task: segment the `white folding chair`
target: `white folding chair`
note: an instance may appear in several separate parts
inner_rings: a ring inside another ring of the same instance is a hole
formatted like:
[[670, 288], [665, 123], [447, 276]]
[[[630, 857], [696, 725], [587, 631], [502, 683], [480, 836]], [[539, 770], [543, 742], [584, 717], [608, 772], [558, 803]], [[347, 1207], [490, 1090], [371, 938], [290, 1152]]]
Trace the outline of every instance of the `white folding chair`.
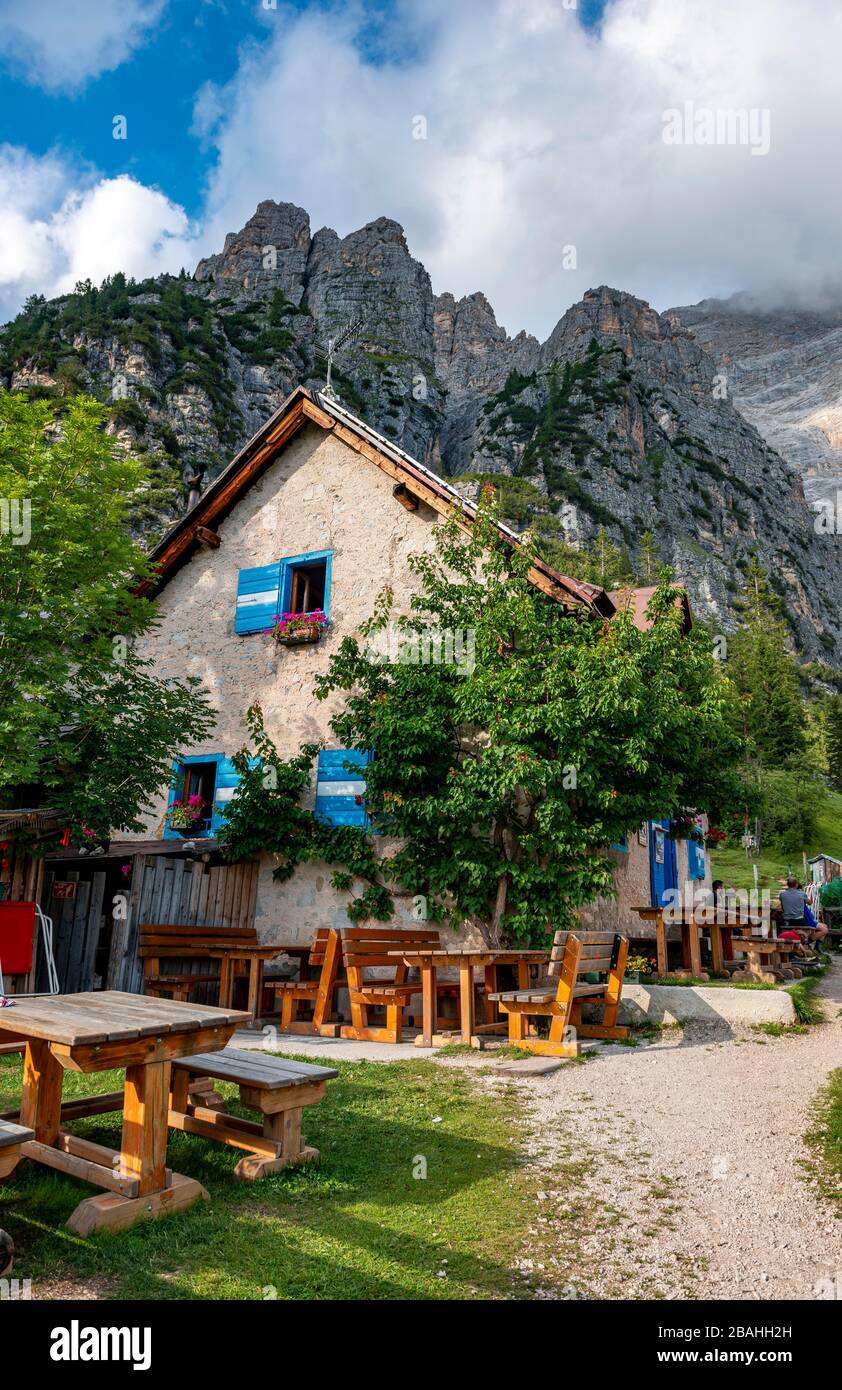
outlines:
[[[53, 946], [53, 920], [46, 916], [38, 903], [34, 903], [34, 921], [28, 961], [19, 958], [13, 954], [9, 959], [4, 959], [4, 943], [2, 930], [0, 930], [0, 997], [6, 993], [3, 973], [4, 963], [8, 975], [27, 974], [31, 972], [34, 952], [36, 925], [40, 932], [41, 942], [47, 974], [48, 989], [43, 991], [35, 991], [13, 996], [23, 998], [42, 997], [46, 995], [57, 995], [60, 991]], [[31, 904], [4, 903], [0, 904], [0, 929], [3, 924], [4, 910], [14, 907], [27, 907]], [[22, 945], [25, 954], [28, 944], [17, 939], [13, 944], [19, 953]]]

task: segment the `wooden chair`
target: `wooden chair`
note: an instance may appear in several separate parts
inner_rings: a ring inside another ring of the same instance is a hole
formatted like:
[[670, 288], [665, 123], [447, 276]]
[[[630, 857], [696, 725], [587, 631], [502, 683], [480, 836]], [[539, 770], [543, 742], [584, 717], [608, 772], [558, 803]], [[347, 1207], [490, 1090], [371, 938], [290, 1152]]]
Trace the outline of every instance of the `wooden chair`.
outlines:
[[[362, 1040], [396, 1043], [402, 1041], [404, 1011], [412, 996], [421, 992], [421, 982], [407, 982], [408, 967], [389, 954], [405, 947], [440, 947], [439, 931], [375, 927], [367, 928], [341, 929], [339, 933], [353, 1024], [340, 1027], [340, 1036]], [[387, 966], [395, 972], [392, 979], [366, 980], [366, 969]], [[370, 1009], [383, 1006], [386, 1011], [386, 1026], [372, 1026], [369, 1019]], [[452, 991], [453, 986], [444, 984], [443, 989]]]
[[[524, 991], [497, 992], [489, 995], [509, 1017], [509, 1042], [527, 1050], [546, 1055], [578, 1056], [580, 1037], [625, 1038], [629, 1030], [616, 1024], [628, 949], [627, 939], [613, 933], [583, 932], [579, 933], [560, 931], [556, 933], [546, 982]], [[529, 1016], [549, 1017], [550, 1022], [549, 1037], [545, 1039], [529, 1035]], [[602, 1019], [596, 1023], [581, 1023], [581, 1007], [583, 1002], [596, 1002], [602, 1005]], [[604, 982], [590, 983], [580, 978], [589, 972], [607, 976]]]
[[[341, 980], [339, 969], [341, 948], [337, 932], [327, 928], [321, 928], [316, 931], [306, 966], [311, 971], [318, 971], [317, 977], [294, 980], [265, 979], [265, 987], [275, 992], [280, 997], [281, 1011], [280, 1031], [285, 1033], [318, 1034], [325, 1036], [335, 1036], [339, 1025], [331, 1022], [329, 1016], [333, 1010], [334, 991]], [[300, 1004], [309, 1005], [313, 1010], [311, 1019], [299, 1019], [298, 1014]]]

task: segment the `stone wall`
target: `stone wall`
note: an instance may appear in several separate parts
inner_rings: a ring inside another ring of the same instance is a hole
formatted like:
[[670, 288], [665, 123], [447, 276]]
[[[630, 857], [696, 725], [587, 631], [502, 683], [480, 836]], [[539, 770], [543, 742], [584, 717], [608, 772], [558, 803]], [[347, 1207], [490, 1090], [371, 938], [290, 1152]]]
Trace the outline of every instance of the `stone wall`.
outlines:
[[[407, 561], [411, 553], [435, 548], [431, 529], [437, 515], [422, 502], [416, 512], [409, 512], [394, 499], [392, 478], [330, 434], [308, 424], [217, 528], [222, 543], [218, 550], [200, 548], [164, 588], [157, 601], [158, 627], [141, 643], [161, 676], [198, 676], [211, 693], [219, 717], [210, 738], [183, 752], [232, 755], [248, 741], [244, 713], [255, 700], [261, 703], [267, 730], [284, 758], [296, 754], [302, 743], [322, 741], [337, 746], [329, 723], [342, 698], [318, 702], [312, 694], [314, 676], [327, 670], [331, 653], [370, 616], [376, 595], [387, 584], [393, 588], [397, 611], [408, 608], [412, 587]], [[319, 643], [294, 649], [279, 647], [263, 634], [236, 635], [234, 628], [238, 573], [241, 569], [271, 564], [281, 558], [323, 550], [333, 551], [329, 627]], [[274, 882], [272, 857], [261, 858], [255, 925], [263, 940], [309, 941], [316, 926], [348, 925], [344, 895], [332, 889], [325, 865], [303, 865], [287, 884]], [[628, 908], [649, 901], [648, 850], [630, 833], [628, 854], [616, 854], [618, 898], [599, 901], [582, 914], [585, 925], [626, 930], [637, 921]], [[143, 838], [163, 835], [167, 791], [164, 787], [147, 814]], [[397, 899], [398, 922], [411, 922], [409, 899]], [[686, 845], [679, 844], [679, 878], [686, 879]]]

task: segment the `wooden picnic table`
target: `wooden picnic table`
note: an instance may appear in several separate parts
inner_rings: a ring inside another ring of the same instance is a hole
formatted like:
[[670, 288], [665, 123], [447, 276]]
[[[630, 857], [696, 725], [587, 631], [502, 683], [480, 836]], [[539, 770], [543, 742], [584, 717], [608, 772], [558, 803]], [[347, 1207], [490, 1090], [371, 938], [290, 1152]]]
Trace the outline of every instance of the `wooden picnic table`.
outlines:
[[203, 949], [203, 954], [206, 958], [219, 960], [220, 966], [219, 1007], [231, 1009], [236, 968], [237, 963], [247, 964], [249, 977], [247, 1009], [250, 1016], [251, 1026], [257, 1027], [261, 1016], [265, 963], [279, 954], [309, 953], [310, 947], [278, 945], [238, 944], [224, 944]]
[[[692, 915], [673, 916], [670, 910], [661, 906], [640, 906], [631, 908], [642, 920], [654, 923], [656, 946], [658, 976], [669, 975], [667, 944], [667, 926], [678, 926], [681, 932], [683, 965], [697, 978], [701, 972], [701, 958], [699, 934], [701, 927]], [[670, 921], [666, 923], [664, 913], [670, 911]]]
[[738, 951], [746, 956], [746, 973], [759, 980], [763, 978], [763, 968], [757, 957], [765, 955], [768, 968], [780, 969], [783, 964], [782, 957], [788, 956], [794, 948], [793, 943], [781, 942], [778, 937], [752, 937], [752, 929], [764, 926], [763, 918], [759, 914], [727, 910], [709, 914], [704, 909], [695, 914], [670, 915], [665, 921], [666, 909], [655, 907], [633, 909], [642, 919], [655, 921], [658, 975], [668, 975], [666, 932], [668, 926], [678, 926], [682, 933], [683, 964], [696, 978], [701, 974], [700, 932], [710, 932], [712, 966], [715, 973], [724, 974]]
[[[34, 1131], [35, 1137], [21, 1146], [21, 1155], [105, 1189], [105, 1193], [84, 1199], [75, 1209], [67, 1226], [82, 1237], [100, 1228], [123, 1229], [140, 1220], [183, 1208], [208, 1195], [200, 1183], [165, 1168], [172, 1059], [223, 1048], [248, 1015], [242, 1012], [113, 991], [16, 999], [12, 1007], [0, 1009], [0, 1036], [26, 1042], [20, 1123]], [[125, 1068], [121, 1148], [118, 1152], [69, 1133], [62, 1125], [62, 1085], [64, 1070], [86, 1073]]]
[[[549, 963], [551, 950], [520, 950], [416, 947], [405, 951], [389, 951], [389, 955], [420, 971], [423, 1009], [422, 1032], [417, 1043], [432, 1048], [440, 1036], [442, 1042], [452, 1041], [449, 1037], [437, 1034], [437, 973], [440, 968], [449, 967], [458, 969], [460, 980], [460, 1031], [461, 1041], [475, 1047], [481, 1046], [481, 1034], [507, 1031], [507, 1022], [500, 1019], [497, 1005], [487, 997], [496, 991], [496, 973], [499, 966], [517, 965], [519, 988], [529, 988], [529, 965]], [[483, 1024], [477, 1025], [475, 1020], [473, 984], [474, 968], [483, 968], [485, 976], [485, 1014]]]

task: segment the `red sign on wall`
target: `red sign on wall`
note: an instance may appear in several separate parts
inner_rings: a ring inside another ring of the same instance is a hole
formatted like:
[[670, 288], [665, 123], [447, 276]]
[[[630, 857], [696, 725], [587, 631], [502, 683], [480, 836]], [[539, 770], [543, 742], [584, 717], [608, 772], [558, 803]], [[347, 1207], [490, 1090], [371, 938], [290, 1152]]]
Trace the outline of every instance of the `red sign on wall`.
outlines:
[[70, 900], [75, 899], [77, 885], [75, 881], [58, 881], [53, 884], [52, 894], [53, 898], [59, 899]]

